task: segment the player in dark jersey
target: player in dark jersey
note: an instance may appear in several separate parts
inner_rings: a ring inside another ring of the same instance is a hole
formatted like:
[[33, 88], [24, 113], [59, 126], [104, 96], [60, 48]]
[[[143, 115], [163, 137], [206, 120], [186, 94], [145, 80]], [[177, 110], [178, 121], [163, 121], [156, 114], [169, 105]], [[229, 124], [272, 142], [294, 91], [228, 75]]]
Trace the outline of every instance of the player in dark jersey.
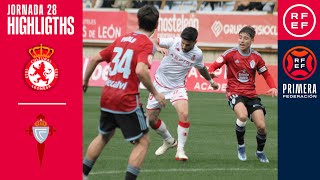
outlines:
[[247, 159], [245, 151], [244, 134], [245, 136], [245, 128], [247, 117], [256, 124], [257, 132], [256, 138], [257, 142], [257, 148], [256, 155], [260, 162], [268, 163], [269, 161], [263, 151], [266, 142], [267, 134], [265, 122], [265, 117], [266, 111], [264, 107], [261, 103], [261, 99], [257, 95], [255, 88], [255, 77], [257, 72], [262, 75], [271, 89], [266, 93], [270, 93], [274, 97], [278, 93], [273, 79], [268, 71], [264, 61], [259, 53], [250, 48], [255, 36], [255, 30], [250, 26], [244, 26], [239, 33], [239, 47], [230, 49], [226, 51], [214, 62], [210, 66], [209, 71], [212, 77], [215, 77], [214, 71], [225, 64], [228, 70], [227, 75], [228, 82], [226, 92], [230, 107], [233, 109], [237, 117], [236, 124], [236, 133], [238, 144], [238, 158], [243, 161]]
[[84, 179], [88, 179], [88, 175], [98, 157], [115, 132], [115, 128], [120, 128], [126, 140], [132, 142], [134, 146], [128, 161], [128, 165], [125, 179], [128, 180], [136, 179], [147, 152], [150, 140], [149, 139], [148, 128], [141, 103], [138, 89], [140, 80], [144, 85], [163, 106], [165, 105], [165, 99], [163, 95], [157, 92], [151, 81], [148, 70], [150, 68], [155, 50], [152, 43], [149, 38], [152, 35], [158, 24], [159, 12], [154, 6], [145, 6], [139, 9], [137, 16], [138, 16], [139, 30], [128, 34], [118, 38], [111, 45], [104, 49], [90, 61], [86, 70], [84, 79], [83, 88], [85, 93], [88, 86], [89, 79], [97, 65], [101, 62], [105, 61], [109, 63], [110, 67], [107, 80], [102, 92], [100, 105], [101, 109], [99, 132], [98, 136], [92, 141], [87, 150], [83, 163], [83, 175]]

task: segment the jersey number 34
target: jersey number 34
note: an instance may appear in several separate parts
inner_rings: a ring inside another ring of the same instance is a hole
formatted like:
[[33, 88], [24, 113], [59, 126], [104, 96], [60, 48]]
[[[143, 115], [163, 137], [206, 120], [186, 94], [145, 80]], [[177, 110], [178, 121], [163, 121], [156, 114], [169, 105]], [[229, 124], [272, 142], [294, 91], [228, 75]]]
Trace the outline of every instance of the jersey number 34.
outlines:
[[[123, 77], [124, 79], [128, 79], [131, 72], [131, 68], [130, 68], [133, 55], [133, 50], [129, 49], [127, 49], [123, 54], [123, 48], [119, 47], [115, 47], [113, 52], [117, 53], [116, 54], [112, 61], [113, 64], [114, 62], [114, 65], [110, 72], [109, 71], [109, 76], [113, 76], [117, 74], [118, 73], [123, 73]], [[121, 56], [121, 60], [120, 58]]]

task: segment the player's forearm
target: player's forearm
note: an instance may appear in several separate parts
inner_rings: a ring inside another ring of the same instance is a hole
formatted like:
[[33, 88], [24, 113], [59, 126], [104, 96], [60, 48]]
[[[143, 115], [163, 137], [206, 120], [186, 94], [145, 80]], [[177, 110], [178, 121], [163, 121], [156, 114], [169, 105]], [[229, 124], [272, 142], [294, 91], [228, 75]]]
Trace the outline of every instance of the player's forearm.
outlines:
[[145, 86], [148, 91], [154, 95], [158, 94], [157, 93], [157, 92], [152, 83], [151, 78], [149, 74], [148, 67], [146, 64], [142, 63], [138, 63], [136, 71], [137, 76], [141, 83]]
[[212, 73], [217, 69], [221, 68], [225, 63], [226, 65], [226, 60], [221, 56], [217, 58], [209, 67], [208, 71], [211, 73]]
[[160, 47], [158, 41], [157, 37], [156, 39], [151, 39], [151, 40], [155, 46], [157, 50], [159, 47]]
[[146, 88], [151, 94], [156, 95], [157, 93], [157, 92], [152, 83], [151, 79], [149, 75], [141, 75], [143, 76], [138, 76], [139, 79]]
[[166, 47], [160, 46], [159, 44], [159, 40], [157, 37], [156, 39], [152, 39], [152, 41], [155, 46], [157, 50], [158, 52], [160, 48], [168, 48]]
[[100, 55], [97, 55], [91, 59], [88, 64], [85, 71], [84, 80], [86, 82], [88, 82], [90, 77], [91, 77], [92, 74], [96, 67], [101, 61], [102, 59]]
[[272, 77], [269, 72], [270, 71], [266, 71], [263, 73], [262, 74], [266, 82], [270, 88], [276, 88], [276, 86]]
[[212, 79], [205, 65], [202, 69], [198, 69], [200, 74], [207, 80], [210, 81]]

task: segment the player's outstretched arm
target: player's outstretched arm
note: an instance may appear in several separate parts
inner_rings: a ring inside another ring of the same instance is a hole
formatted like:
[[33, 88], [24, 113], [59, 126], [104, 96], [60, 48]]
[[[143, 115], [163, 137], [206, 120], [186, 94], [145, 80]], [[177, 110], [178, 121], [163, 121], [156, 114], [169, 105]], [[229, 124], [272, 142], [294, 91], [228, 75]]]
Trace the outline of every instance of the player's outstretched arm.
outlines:
[[88, 87], [89, 78], [90, 78], [97, 65], [101, 62], [102, 62], [102, 58], [100, 54], [98, 54], [92, 58], [89, 62], [85, 71], [85, 73], [83, 83], [83, 90], [85, 93]]
[[198, 70], [201, 75], [207, 80], [209, 81], [211, 85], [215, 90], [218, 89], [218, 85], [214, 82], [209, 73], [205, 65], [203, 68], [199, 68]]
[[165, 47], [160, 46], [158, 40], [159, 39], [152, 39], [152, 41], [155, 46], [157, 51], [159, 52], [164, 56], [168, 55], [168, 49]]
[[268, 70], [262, 73], [262, 74], [266, 82], [271, 89], [269, 90], [268, 90], [267, 94], [271, 94], [273, 98], [274, 97], [278, 95], [278, 91], [275, 84], [273, 79]]
[[155, 98], [160, 104], [160, 105], [164, 107], [166, 102], [165, 99], [164, 95], [160, 94], [155, 88], [152, 83], [151, 78], [149, 74], [148, 67], [148, 65], [142, 62], [138, 62], [137, 66], [136, 67], [136, 73], [140, 81]]
[[217, 78], [218, 76], [214, 73], [216, 69], [222, 68], [221, 67], [225, 64], [226, 64], [227, 60], [228, 59], [223, 57], [223, 56], [221, 56], [217, 58], [209, 67], [208, 71], [210, 75], [211, 78]]

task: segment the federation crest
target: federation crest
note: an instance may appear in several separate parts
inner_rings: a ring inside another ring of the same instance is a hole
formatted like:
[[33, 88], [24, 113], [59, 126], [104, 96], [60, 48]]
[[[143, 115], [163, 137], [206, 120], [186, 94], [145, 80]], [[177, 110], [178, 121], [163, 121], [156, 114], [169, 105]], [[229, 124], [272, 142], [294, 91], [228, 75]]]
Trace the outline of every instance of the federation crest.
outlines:
[[284, 56], [282, 62], [282, 66], [287, 76], [294, 80], [305, 80], [309, 78], [316, 72], [317, 62], [316, 56], [312, 50], [306, 47], [302, 46], [295, 46], [288, 50]]
[[29, 49], [29, 54], [34, 58], [30, 61], [29, 61], [25, 68], [25, 79], [28, 85], [32, 88], [36, 90], [46, 90], [52, 87], [56, 83], [58, 76], [58, 69], [56, 65], [50, 58], [53, 54], [55, 50], [51, 48], [40, 44], [40, 46], [36, 46], [32, 48]]
[[253, 70], [255, 66], [255, 61], [253, 60], [251, 60], [250, 62], [250, 66]]

